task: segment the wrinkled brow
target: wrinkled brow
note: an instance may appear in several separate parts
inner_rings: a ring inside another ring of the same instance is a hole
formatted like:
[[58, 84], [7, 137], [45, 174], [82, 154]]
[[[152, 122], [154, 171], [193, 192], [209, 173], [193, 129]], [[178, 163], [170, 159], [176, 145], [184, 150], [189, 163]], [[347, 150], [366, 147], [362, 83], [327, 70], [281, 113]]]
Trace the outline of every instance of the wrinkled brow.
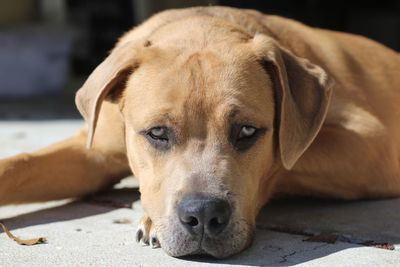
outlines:
[[244, 123], [254, 123], [258, 125], [259, 126], [266, 126], [265, 123], [265, 116], [264, 116], [255, 110], [252, 110], [251, 107], [238, 105], [239, 104], [231, 104], [222, 115], [225, 118], [230, 122], [240, 121]]
[[159, 111], [151, 114], [146, 115], [143, 117], [144, 123], [145, 128], [148, 128], [158, 126], [172, 126], [177, 124], [179, 120], [177, 117], [168, 112], [163, 111]]

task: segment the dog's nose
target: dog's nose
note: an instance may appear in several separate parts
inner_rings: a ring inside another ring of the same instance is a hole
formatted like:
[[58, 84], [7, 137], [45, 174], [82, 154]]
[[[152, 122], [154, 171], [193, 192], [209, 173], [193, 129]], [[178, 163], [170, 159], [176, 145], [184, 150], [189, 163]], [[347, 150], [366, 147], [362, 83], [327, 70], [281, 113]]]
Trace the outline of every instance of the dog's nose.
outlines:
[[202, 195], [194, 194], [193, 195], [189, 195], [182, 199], [178, 207], [178, 217], [183, 226], [193, 235], [200, 235], [204, 233], [211, 237], [216, 236], [224, 230], [230, 220], [231, 210], [229, 203], [223, 199], [212, 197], [207, 197]]

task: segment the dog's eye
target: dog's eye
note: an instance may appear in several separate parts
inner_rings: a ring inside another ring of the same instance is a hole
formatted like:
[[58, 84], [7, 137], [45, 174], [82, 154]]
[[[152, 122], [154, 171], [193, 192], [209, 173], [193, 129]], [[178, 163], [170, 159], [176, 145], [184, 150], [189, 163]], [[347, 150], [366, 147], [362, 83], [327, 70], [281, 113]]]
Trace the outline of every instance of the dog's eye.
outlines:
[[171, 147], [172, 143], [173, 136], [172, 132], [169, 128], [159, 126], [161, 127], [154, 127], [150, 129], [145, 132], [145, 136], [152, 146], [153, 145], [156, 149], [161, 150], [167, 150]]
[[249, 125], [245, 125], [236, 124], [232, 125], [231, 131], [229, 139], [230, 143], [239, 151], [244, 151], [248, 149], [254, 144], [255, 144], [258, 138], [261, 134], [265, 132], [266, 128], [257, 128], [253, 126]]
[[168, 130], [164, 127], [155, 127], [151, 129], [150, 129], [148, 133], [149, 136], [154, 139], [161, 139], [168, 140], [167, 131]]
[[252, 136], [256, 133], [257, 129], [255, 127], [249, 126], [242, 126], [242, 127], [239, 133], [238, 139], [248, 138]]

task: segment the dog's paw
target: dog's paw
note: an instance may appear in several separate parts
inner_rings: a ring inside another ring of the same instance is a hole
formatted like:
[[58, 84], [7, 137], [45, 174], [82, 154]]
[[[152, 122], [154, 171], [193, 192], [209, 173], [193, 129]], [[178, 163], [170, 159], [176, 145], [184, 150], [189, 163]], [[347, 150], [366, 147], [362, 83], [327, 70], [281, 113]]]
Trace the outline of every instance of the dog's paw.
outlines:
[[147, 215], [145, 215], [140, 219], [138, 228], [136, 234], [136, 241], [139, 243], [146, 244], [144, 245], [149, 245], [153, 248], [159, 248], [160, 246], [159, 240], [158, 240], [156, 232], [151, 220]]

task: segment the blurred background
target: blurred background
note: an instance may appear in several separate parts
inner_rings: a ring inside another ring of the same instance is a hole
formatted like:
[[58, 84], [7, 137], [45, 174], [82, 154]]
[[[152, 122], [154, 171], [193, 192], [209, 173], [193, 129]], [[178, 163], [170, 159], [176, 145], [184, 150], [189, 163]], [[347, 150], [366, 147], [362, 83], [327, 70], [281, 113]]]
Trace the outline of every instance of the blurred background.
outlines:
[[105, 57], [119, 36], [159, 10], [200, 5], [222, 5], [255, 9], [271, 14], [276, 14], [296, 19], [313, 26], [361, 34], [376, 40], [400, 52], [400, 0], [375, 1], [307, 0], [248, 0], [244, 1], [234, 0], [81, 0], [0, 0], [0, 120], [21, 120], [72, 119], [80, 117], [74, 106], [74, 94], [90, 73]]

